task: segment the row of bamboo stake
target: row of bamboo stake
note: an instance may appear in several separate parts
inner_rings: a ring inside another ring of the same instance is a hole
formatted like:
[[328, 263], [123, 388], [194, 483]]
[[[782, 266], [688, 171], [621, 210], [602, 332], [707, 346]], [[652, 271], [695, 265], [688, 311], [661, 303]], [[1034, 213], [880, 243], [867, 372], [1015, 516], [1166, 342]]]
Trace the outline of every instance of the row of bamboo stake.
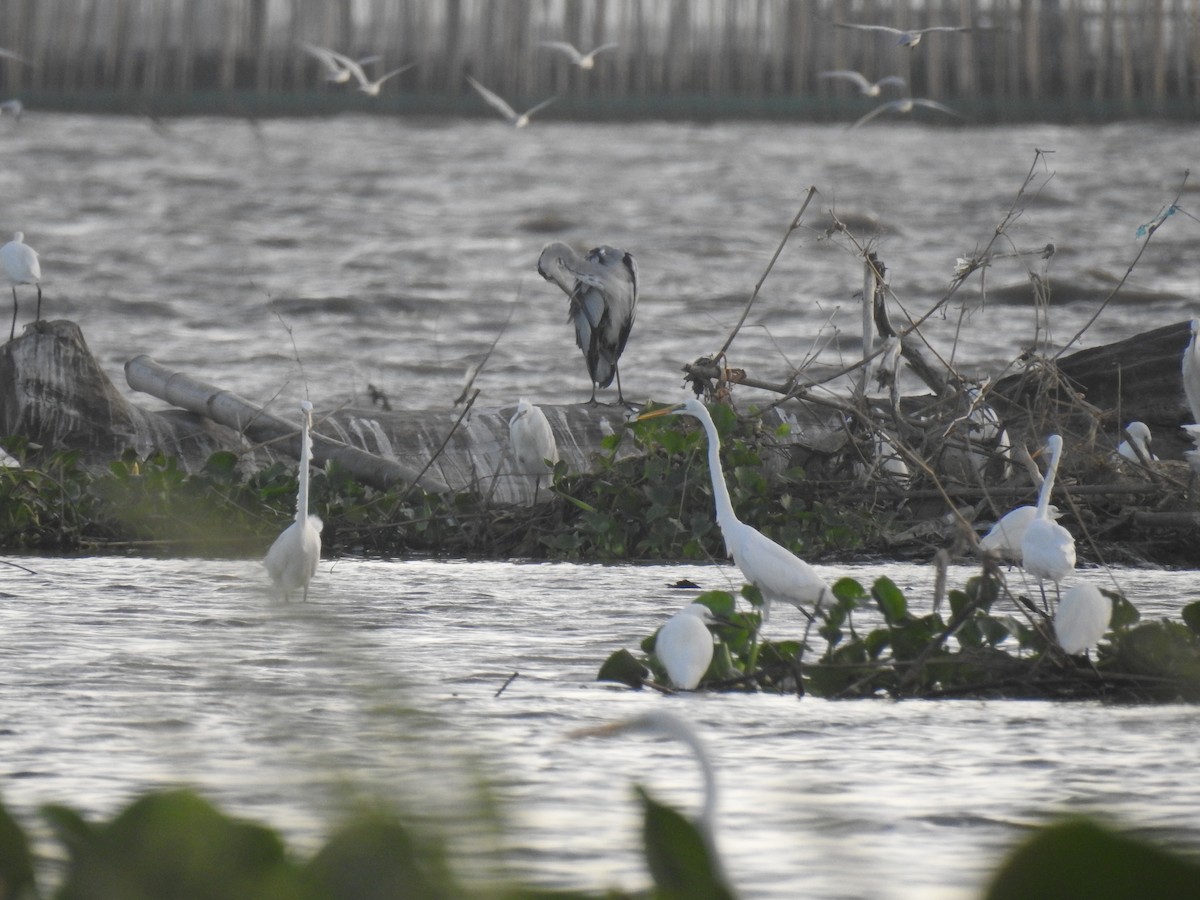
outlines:
[[[812, 0], [297, 0], [6, 0], [0, 7], [0, 46], [20, 54], [33, 65], [0, 61], [0, 88], [6, 95], [104, 92], [156, 96], [215, 90], [287, 95], [328, 89], [314, 61], [297, 47], [302, 40], [357, 55], [380, 54], [385, 65], [416, 62], [416, 69], [386, 89], [383, 104], [408, 94], [455, 96], [465, 92], [468, 73], [508, 96], [537, 98], [551, 93], [612, 98], [722, 96], [750, 98], [846, 97], [853, 89], [819, 77], [824, 69], [856, 69], [873, 78], [896, 73], [908, 79], [914, 96], [983, 98], [998, 105], [1027, 103], [1108, 104], [1128, 112], [1150, 112], [1200, 96], [1200, 0]], [[968, 34], [930, 34], [913, 51], [897, 46], [894, 36], [834, 27], [840, 21], [910, 28], [945, 24], [978, 28]], [[566, 39], [584, 48], [612, 40], [621, 44], [590, 72], [574, 70], [539, 42]]]

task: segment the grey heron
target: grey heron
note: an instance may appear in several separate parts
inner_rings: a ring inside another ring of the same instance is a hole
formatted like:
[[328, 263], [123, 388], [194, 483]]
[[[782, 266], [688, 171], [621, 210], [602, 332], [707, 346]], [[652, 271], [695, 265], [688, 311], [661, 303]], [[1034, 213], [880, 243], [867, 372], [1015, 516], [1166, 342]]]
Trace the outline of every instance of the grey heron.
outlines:
[[638, 296], [638, 279], [637, 266], [632, 253], [606, 245], [596, 247], [582, 257], [564, 243], [554, 242], [544, 246], [536, 267], [542, 277], [557, 284], [569, 297], [569, 320], [575, 327], [577, 345], [584, 355], [593, 387], [590, 403], [596, 404], [596, 387], [608, 387], [616, 377], [619, 404], [625, 403], [621, 387], [618, 362], [627, 342], [633, 324]]

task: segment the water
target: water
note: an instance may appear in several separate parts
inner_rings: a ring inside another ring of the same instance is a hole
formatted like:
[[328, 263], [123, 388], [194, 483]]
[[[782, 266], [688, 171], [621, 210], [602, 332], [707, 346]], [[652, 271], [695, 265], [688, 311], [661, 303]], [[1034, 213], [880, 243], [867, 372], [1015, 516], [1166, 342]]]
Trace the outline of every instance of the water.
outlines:
[[[1054, 257], [998, 261], [987, 273], [992, 288], [1047, 275], [1065, 301], [1051, 300], [1052, 335], [1061, 342], [1086, 320], [1138, 251], [1137, 230], [1172, 200], [1198, 149], [1194, 127], [1142, 123], [1099, 127], [927, 128], [906, 123], [860, 129], [758, 123], [597, 125], [545, 122], [518, 133], [498, 123], [352, 117], [258, 122], [56, 116], [30, 113], [19, 124], [0, 119], [0, 232], [22, 230], [43, 257], [46, 317], [75, 319], [104, 368], [124, 391], [123, 362], [141, 353], [282, 410], [308, 391], [319, 408], [364, 399], [368, 382], [384, 390], [398, 409], [446, 405], [511, 314], [513, 319], [478, 382], [482, 404], [579, 402], [589, 390], [559, 294], [532, 271], [542, 244], [553, 239], [628, 247], [639, 259], [643, 298], [621, 371], [628, 396], [678, 397], [681, 366], [721, 345], [811, 185], [820, 192], [775, 267], [729, 358], [761, 379], [782, 381], [836, 330], [819, 367], [855, 357], [861, 265], [848, 238], [824, 233], [824, 210], [875, 218], [887, 228], [875, 241], [900, 302], [916, 316], [944, 295], [957, 259], [985, 246], [1007, 213], [1039, 149], [1048, 153], [998, 251], [1056, 246]], [[1024, 827], [1061, 812], [1098, 812], [1142, 833], [1200, 847], [1194, 711], [1190, 707], [1112, 708], [1089, 704], [827, 702], [768, 696], [662, 697], [594, 683], [597, 666], [614, 648], [631, 647], [689, 599], [667, 585], [684, 576], [711, 587], [735, 586], [731, 569], [324, 560], [309, 605], [272, 606], [255, 562], [121, 559], [21, 559], [37, 576], [0, 566], [3, 798], [27, 818], [41, 802], [67, 802], [100, 816], [154, 785], [193, 783], [230, 810], [275, 824], [302, 850], [318, 845], [327, 821], [357, 795], [383, 795], [411, 809], [444, 811], [444, 827], [458, 836], [480, 803], [471, 778], [482, 772], [500, 803], [506, 827], [475, 838], [497, 849], [473, 856], [539, 884], [591, 888], [644, 884], [630, 783], [643, 781], [668, 800], [696, 809], [699, 776], [680, 748], [641, 739], [565, 741], [567, 732], [665, 704], [695, 722], [707, 738], [721, 777], [719, 840], [733, 881], [750, 897], [969, 897]], [[1198, 283], [1189, 192], [1135, 269], [1139, 300], [1114, 303], [1082, 340], [1087, 347], [1192, 316]], [[928, 339], [970, 371], [995, 375], [1035, 337], [1032, 303], [984, 301], [971, 281], [960, 335], [958, 305], [927, 323]], [[1192, 596], [1191, 573], [1118, 573], [1144, 614], [1173, 616]], [[926, 597], [929, 575], [917, 566], [866, 567], [863, 578], [886, 574]], [[800, 625], [786, 608], [771, 623], [781, 634]], [[1068, 286], [1093, 288], [1067, 303]]]
[[[645, 737], [567, 740], [569, 732], [663, 706], [692, 721], [708, 742], [720, 779], [718, 840], [732, 879], [747, 897], [961, 898], [976, 895], [987, 874], [1027, 828], [1060, 813], [1094, 813], [1153, 839], [1200, 847], [1200, 791], [1191, 775], [1199, 763], [1192, 706], [1110, 707], [1091, 703], [826, 701], [762, 695], [663, 696], [595, 682], [595, 672], [609, 652], [636, 644], [692, 596], [669, 585], [686, 577], [709, 589], [735, 586], [738, 573], [728, 566], [602, 566], [463, 562], [323, 560], [308, 605], [270, 603], [263, 570], [253, 561], [24, 558], [36, 576], [0, 566], [0, 650], [7, 674], [0, 682], [2, 785], [4, 800], [28, 822], [39, 803], [68, 802], [93, 815], [108, 815], [141, 790], [179, 783], [197, 786], [227, 810], [275, 825], [301, 851], [311, 850], [354, 797], [380, 797], [409, 809], [436, 810], [444, 828], [456, 835], [479, 800], [469, 782], [479, 774], [490, 784], [505, 823], [502, 837], [484, 834], [489, 868], [547, 886], [591, 888], [644, 885], [632, 784], [644, 783], [666, 801], [697, 811], [702, 779], [686, 750]], [[1147, 617], [1172, 616], [1195, 594], [1191, 572], [1117, 571], [1116, 577]], [[823, 576], [895, 577], [917, 604], [929, 597], [931, 572], [918, 566], [821, 566]], [[777, 637], [798, 634], [804, 623], [795, 609], [776, 609], [770, 628]], [[971, 570], [959, 567], [950, 582], [960, 585]]]
[[[149, 119], [29, 114], [18, 123], [0, 121], [2, 232], [22, 229], [43, 258], [47, 316], [75, 319], [112, 380], [124, 388], [123, 363], [141, 353], [283, 410], [307, 390], [319, 407], [349, 400], [365, 405], [368, 382], [387, 392], [397, 409], [448, 405], [511, 314], [511, 323], [479, 381], [482, 405], [507, 406], [524, 394], [536, 402], [577, 402], [587, 396], [586, 374], [566, 318], [566, 299], [533, 271], [540, 249], [549, 240], [625, 246], [638, 258], [643, 294], [621, 371], [628, 396], [672, 399], [681, 392], [680, 366], [721, 347], [811, 185], [819, 191], [764, 287], [729, 357], [756, 377], [781, 383], [835, 330], [840, 335], [818, 358], [821, 366], [848, 362], [859, 352], [861, 265], [849, 238], [824, 232], [829, 208], [845, 218], [873, 216], [887, 231], [855, 226], [859, 241], [875, 240], [899, 303], [917, 317], [946, 293], [957, 259], [981, 251], [1009, 212], [1039, 150], [1046, 151], [997, 252], [1057, 247], [1055, 256], [1000, 260], [988, 271], [987, 288], [1028, 285], [1030, 272], [1051, 279], [1053, 338], [1062, 343], [1089, 317], [1138, 252], [1137, 230], [1173, 199], [1198, 153], [1195, 127], [1154, 123], [1077, 127], [931, 128], [900, 121], [849, 132], [838, 126], [770, 123], [630, 124], [539, 123], [519, 131], [498, 122], [359, 117], [261, 121], [186, 119], [154, 127]], [[1087, 347], [1192, 316], [1200, 278], [1190, 260], [1198, 223], [1181, 213], [1158, 232], [1133, 274], [1138, 300], [1114, 303], [1081, 343]], [[982, 301], [978, 276], [924, 330], [932, 344], [974, 375], [996, 374], [1036, 338], [1030, 291], [1016, 304]], [[1086, 299], [1064, 303], [1083, 284]], [[764, 397], [744, 388], [747, 403]], [[959, 300], [968, 310], [960, 331]]]

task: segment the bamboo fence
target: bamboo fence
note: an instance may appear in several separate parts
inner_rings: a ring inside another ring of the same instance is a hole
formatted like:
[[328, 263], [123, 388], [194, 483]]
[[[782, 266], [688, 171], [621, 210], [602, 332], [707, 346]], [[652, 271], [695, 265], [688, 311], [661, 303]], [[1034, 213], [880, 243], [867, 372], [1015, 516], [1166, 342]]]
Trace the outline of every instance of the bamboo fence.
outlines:
[[[421, 98], [427, 106], [450, 108], [470, 96], [467, 73], [517, 102], [558, 94], [563, 98], [547, 115], [617, 108], [624, 114], [688, 103], [732, 111], [804, 110], [819, 118], [857, 99], [853, 86], [819, 76], [826, 69], [854, 69], [873, 79], [895, 73], [907, 78], [913, 95], [964, 102], [971, 111], [999, 118], [1046, 116], [1068, 119], [1097, 111], [1111, 115], [1195, 115], [1200, 108], [1200, 0], [700, 0], [87, 0], [1, 0], [0, 44], [29, 62], [0, 60], [0, 93], [47, 105], [98, 97], [183, 104], [188, 96], [236, 95], [284, 112], [355, 94], [325, 82], [316, 60], [299, 48], [300, 41], [333, 48], [352, 56], [381, 55], [383, 67], [415, 62], [416, 68], [389, 83], [379, 97], [353, 96], [355, 102], [389, 110]], [[942, 24], [972, 28], [968, 33], [931, 33], [913, 50], [898, 46], [894, 35], [835, 27], [836, 22], [916, 28]], [[565, 39], [583, 48], [614, 40], [619, 48], [600, 57], [593, 71], [581, 71], [539, 42]]]

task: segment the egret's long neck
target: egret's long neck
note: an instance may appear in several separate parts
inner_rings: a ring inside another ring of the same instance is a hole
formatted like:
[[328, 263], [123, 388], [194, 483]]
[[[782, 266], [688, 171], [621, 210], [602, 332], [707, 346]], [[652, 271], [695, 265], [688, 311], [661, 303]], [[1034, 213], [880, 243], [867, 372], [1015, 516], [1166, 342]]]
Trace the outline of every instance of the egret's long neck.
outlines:
[[715, 424], [709, 416], [700, 419], [707, 436], [708, 461], [718, 524], [722, 529], [728, 525], [733, 525], [739, 523], [731, 501], [720, 458], [719, 437]]
[[1049, 518], [1048, 508], [1056, 476], [1061, 450], [1061, 444], [1054, 445], [1043, 483], [1038, 496], [1037, 513], [1037, 518]]
[[309, 472], [312, 442], [310, 432], [311, 413], [305, 412], [303, 416], [302, 446], [300, 460], [300, 467], [298, 479], [299, 484], [297, 504], [296, 521], [301, 523], [307, 519], [309, 506]]

